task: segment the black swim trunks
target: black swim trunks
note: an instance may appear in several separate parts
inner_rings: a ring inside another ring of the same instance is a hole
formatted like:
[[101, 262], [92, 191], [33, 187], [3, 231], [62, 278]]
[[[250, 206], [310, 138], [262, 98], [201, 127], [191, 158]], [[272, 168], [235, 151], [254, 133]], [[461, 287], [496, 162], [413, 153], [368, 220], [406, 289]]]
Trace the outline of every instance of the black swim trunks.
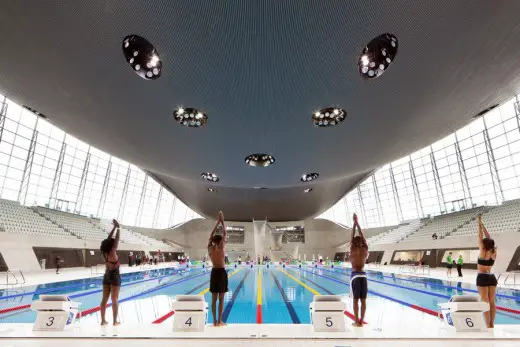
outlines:
[[228, 276], [227, 272], [225, 268], [213, 268], [211, 272], [210, 281], [210, 292], [213, 293], [224, 293], [228, 291]]
[[114, 269], [106, 269], [103, 279], [102, 285], [103, 284], [104, 285], [121, 286], [121, 279], [119, 267], [118, 267]]
[[367, 273], [363, 272], [352, 271], [351, 276], [351, 289], [352, 295], [354, 299], [365, 299], [367, 298], [368, 290], [368, 284], [366, 274]]
[[497, 280], [494, 274], [490, 273], [478, 273], [476, 281], [476, 285], [479, 287], [490, 287], [488, 286], [496, 287], [497, 285]]

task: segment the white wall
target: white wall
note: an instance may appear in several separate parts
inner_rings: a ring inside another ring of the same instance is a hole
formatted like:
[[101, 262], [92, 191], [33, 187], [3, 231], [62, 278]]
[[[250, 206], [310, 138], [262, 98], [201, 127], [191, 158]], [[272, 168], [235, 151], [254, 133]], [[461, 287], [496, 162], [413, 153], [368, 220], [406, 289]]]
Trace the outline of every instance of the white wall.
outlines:
[[[305, 221], [273, 222], [268, 223], [273, 227], [282, 226], [292, 226], [303, 225], [305, 228], [305, 235], [306, 243], [298, 245], [298, 252], [303, 260], [304, 253], [309, 260], [314, 252], [316, 257], [319, 254], [325, 257], [332, 258], [336, 252], [336, 248], [339, 244], [347, 242], [350, 236], [350, 231], [328, 220], [322, 219], [313, 219]], [[192, 259], [200, 259], [207, 253], [207, 245], [209, 236], [215, 224], [215, 220], [201, 219], [194, 219], [174, 229], [152, 230], [134, 229], [149, 236], [161, 239], [164, 238], [184, 245], [186, 251]], [[252, 257], [256, 257], [255, 248], [255, 239], [253, 222], [240, 222], [226, 221], [226, 225], [244, 226], [245, 230], [245, 239], [243, 245], [228, 244], [228, 251], [240, 251], [244, 250], [249, 253]], [[270, 240], [258, 240], [257, 234], [257, 242], [262, 242], [266, 249], [270, 243]], [[267, 233], [265, 237], [271, 237]]]

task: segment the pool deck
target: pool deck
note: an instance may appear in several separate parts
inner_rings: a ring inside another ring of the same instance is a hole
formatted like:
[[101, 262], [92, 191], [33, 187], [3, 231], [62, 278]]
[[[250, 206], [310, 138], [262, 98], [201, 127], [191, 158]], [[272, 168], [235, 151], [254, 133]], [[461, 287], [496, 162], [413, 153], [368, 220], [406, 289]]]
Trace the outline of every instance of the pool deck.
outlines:
[[312, 326], [307, 324], [295, 325], [249, 324], [236, 324], [218, 328], [207, 326], [203, 333], [176, 333], [172, 331], [172, 325], [123, 325], [117, 328], [112, 327], [104, 328], [95, 325], [77, 326], [63, 332], [32, 332], [32, 324], [1, 324], [0, 329], [0, 347], [15, 346], [69, 346], [74, 343], [74, 347], [91, 346], [94, 338], [96, 346], [114, 346], [114, 340], [124, 339], [125, 346], [138, 346], [138, 342], [149, 344], [154, 339], [153, 346], [168, 346], [174, 341], [176, 346], [224, 345], [231, 346], [245, 345], [252, 346], [354, 346], [437, 346], [443, 343], [454, 343], [458, 346], [512, 346], [520, 343], [520, 326], [502, 325], [486, 332], [467, 333], [457, 332], [450, 328], [435, 328], [426, 326], [412, 329], [390, 329], [354, 328], [347, 326], [347, 331], [343, 333], [325, 333], [313, 332]]

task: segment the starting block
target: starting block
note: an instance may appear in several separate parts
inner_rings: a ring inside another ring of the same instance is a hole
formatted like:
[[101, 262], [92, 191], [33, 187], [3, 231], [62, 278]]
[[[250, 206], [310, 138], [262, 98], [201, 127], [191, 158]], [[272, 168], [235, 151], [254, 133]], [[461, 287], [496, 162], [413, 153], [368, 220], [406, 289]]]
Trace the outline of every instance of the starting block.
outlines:
[[62, 331], [74, 324], [79, 308], [80, 303], [71, 301], [67, 295], [40, 295], [39, 300], [33, 301], [30, 308], [38, 313], [36, 319], [33, 329], [35, 331]]
[[458, 331], [486, 331], [487, 327], [482, 313], [490, 310], [489, 303], [482, 302], [478, 296], [468, 295], [456, 295], [451, 298], [449, 302], [439, 304], [442, 313], [444, 317], [444, 320], [448, 326], [454, 327]]
[[203, 332], [208, 318], [208, 304], [204, 301], [204, 297], [199, 295], [177, 295], [173, 301], [172, 308], [174, 312], [173, 321], [173, 332]]
[[317, 294], [310, 305], [310, 319], [313, 326], [313, 330], [316, 332], [342, 332], [346, 331], [345, 317], [344, 312], [346, 308], [346, 303], [342, 301], [340, 296], [332, 295], [317, 296]]

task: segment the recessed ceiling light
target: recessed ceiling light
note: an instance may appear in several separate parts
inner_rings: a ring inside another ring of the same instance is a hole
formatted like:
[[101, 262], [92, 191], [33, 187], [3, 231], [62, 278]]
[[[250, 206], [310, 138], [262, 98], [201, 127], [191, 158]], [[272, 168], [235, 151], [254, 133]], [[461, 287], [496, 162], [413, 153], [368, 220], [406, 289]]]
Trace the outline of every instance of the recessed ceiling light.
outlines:
[[342, 122], [346, 117], [346, 111], [340, 108], [328, 107], [316, 112], [312, 116], [312, 121], [315, 126], [320, 127], [329, 127], [334, 126]]
[[473, 118], [478, 118], [484, 115], [500, 105], [496, 104], [495, 104], [487, 108], [476, 114]]
[[207, 190], [208, 192], [217, 193], [218, 191], [218, 189], [214, 188], [208, 188]]
[[49, 118], [45, 115], [36, 110], [35, 109], [25, 105], [23, 105], [23, 109], [24, 108], [33, 113], [40, 118], [44, 119], [45, 120], [49, 120]]
[[201, 173], [201, 177], [205, 180], [211, 182], [217, 182], [219, 181], [219, 177], [216, 174], [207, 172], [205, 173]]
[[176, 121], [182, 125], [189, 127], [201, 127], [205, 125], [208, 119], [206, 114], [194, 108], [182, 108], [182, 107], [173, 112], [173, 116]]
[[365, 78], [370, 79], [377, 78], [383, 74], [393, 62], [397, 53], [398, 45], [398, 40], [394, 35], [387, 33], [379, 36], [370, 41], [363, 50], [359, 58], [358, 65], [360, 74]]
[[162, 62], [156, 49], [149, 41], [142, 37], [137, 35], [128, 35], [123, 39], [122, 46], [123, 52], [127, 62], [128, 62], [135, 73], [146, 80], [154, 80], [160, 77], [162, 72]]
[[306, 188], [305, 190], [304, 188], [304, 193], [308, 193], [312, 191], [314, 189], [310, 188]]
[[319, 176], [319, 174], [317, 173], [307, 173], [302, 175], [301, 180], [303, 182], [309, 182], [314, 180], [318, 178]]
[[271, 155], [267, 154], [258, 153], [256, 154], [252, 154], [248, 156], [245, 158], [245, 162], [249, 165], [255, 167], [265, 167], [269, 166], [275, 162], [275, 158]]

